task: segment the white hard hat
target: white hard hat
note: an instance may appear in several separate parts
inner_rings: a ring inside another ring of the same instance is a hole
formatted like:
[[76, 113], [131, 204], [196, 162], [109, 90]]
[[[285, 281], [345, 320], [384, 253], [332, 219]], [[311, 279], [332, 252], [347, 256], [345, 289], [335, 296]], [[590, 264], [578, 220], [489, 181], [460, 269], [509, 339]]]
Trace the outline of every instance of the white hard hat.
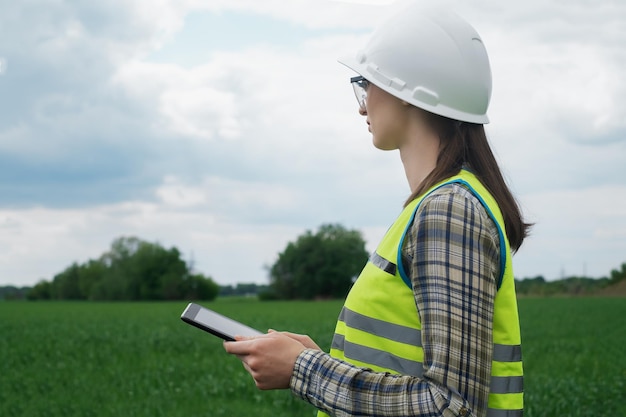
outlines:
[[491, 96], [492, 82], [488, 56], [480, 36], [471, 25], [457, 15], [449, 11], [419, 8], [413, 3], [388, 19], [375, 31], [363, 50], [350, 57], [339, 59], [341, 63], [355, 71], [373, 84], [400, 99], [430, 112], [453, 119], [480, 124], [488, 123], [487, 110]]

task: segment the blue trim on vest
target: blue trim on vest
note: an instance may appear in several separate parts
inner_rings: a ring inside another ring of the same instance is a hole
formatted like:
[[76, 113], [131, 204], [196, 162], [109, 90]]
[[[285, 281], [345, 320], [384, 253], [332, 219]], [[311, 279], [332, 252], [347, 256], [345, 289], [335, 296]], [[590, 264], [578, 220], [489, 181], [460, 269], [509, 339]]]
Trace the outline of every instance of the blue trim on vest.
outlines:
[[402, 260], [402, 250], [404, 242], [408, 229], [412, 224], [417, 211], [424, 199], [433, 192], [444, 186], [451, 184], [458, 183], [466, 186], [470, 191], [481, 203], [496, 226], [498, 231], [500, 244], [500, 272], [497, 284], [497, 290], [501, 287], [502, 281], [504, 276], [506, 264], [506, 247], [504, 234], [499, 224], [491, 210], [483, 199], [475, 189], [466, 181], [462, 179], [455, 179], [441, 184], [432, 190], [422, 198], [415, 208], [404, 231], [398, 247], [397, 260], [397, 266], [400, 276], [406, 285], [412, 290], [412, 283], [410, 279], [407, 275]]

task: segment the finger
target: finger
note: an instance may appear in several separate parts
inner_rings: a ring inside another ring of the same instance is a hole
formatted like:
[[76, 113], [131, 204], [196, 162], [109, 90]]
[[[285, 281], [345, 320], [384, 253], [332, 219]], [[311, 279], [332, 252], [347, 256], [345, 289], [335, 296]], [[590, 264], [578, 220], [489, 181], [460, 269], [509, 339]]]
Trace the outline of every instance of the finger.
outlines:
[[297, 334], [293, 333], [285, 331], [280, 331], [273, 329], [268, 329], [268, 333], [266, 334], [280, 334], [293, 338], [295, 338], [292, 336]]
[[243, 341], [225, 342], [223, 344], [224, 348], [228, 353], [238, 355], [248, 355], [250, 352], [250, 341], [242, 340]]
[[321, 348], [307, 335], [299, 334], [288, 332], [280, 332], [283, 334], [299, 342], [308, 348], [317, 349], [317, 350], [321, 350]]
[[249, 336], [235, 335], [234, 337], [235, 341], [247, 341], [265, 337], [268, 334], [259, 334], [261, 335]]
[[308, 336], [300, 334], [289, 332], [279, 332], [293, 339], [300, 341], [308, 339]]

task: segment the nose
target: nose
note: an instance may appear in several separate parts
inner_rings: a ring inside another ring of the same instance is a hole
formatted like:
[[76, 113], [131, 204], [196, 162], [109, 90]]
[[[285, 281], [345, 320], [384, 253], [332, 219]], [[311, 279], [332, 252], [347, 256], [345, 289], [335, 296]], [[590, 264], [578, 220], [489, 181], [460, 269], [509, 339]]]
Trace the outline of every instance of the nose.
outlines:
[[367, 109], [363, 107], [359, 107], [359, 111], [358, 109], [360, 115], [362, 116], [366, 116], [367, 114]]

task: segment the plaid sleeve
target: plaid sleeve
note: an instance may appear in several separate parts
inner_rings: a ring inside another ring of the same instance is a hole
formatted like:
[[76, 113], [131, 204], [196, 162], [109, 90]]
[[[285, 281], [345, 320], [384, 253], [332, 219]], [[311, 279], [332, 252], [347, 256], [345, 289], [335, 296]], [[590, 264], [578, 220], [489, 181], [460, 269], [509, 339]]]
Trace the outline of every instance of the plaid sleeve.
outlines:
[[392, 375], [388, 373], [376, 373], [371, 370], [359, 368], [335, 358], [321, 351], [308, 349], [302, 352], [296, 361], [290, 383], [291, 391], [297, 396], [307, 401], [320, 410], [337, 417], [366, 416], [412, 417], [419, 416], [431, 417], [440, 416], [470, 416], [463, 400], [457, 394], [451, 393], [448, 398], [439, 397], [431, 391], [431, 387], [426, 381], [410, 376]]
[[423, 201], [407, 237], [407, 246], [404, 251], [410, 258], [410, 271], [416, 302], [422, 325], [422, 340], [424, 352], [424, 379], [439, 387], [443, 396], [448, 391], [460, 393], [476, 416], [482, 416], [486, 414], [491, 372], [493, 308], [500, 265], [498, 229], [481, 204], [473, 194], [458, 183], [441, 188]]
[[494, 269], [498, 266], [497, 234], [497, 230], [478, 201], [465, 189], [456, 185], [444, 187], [424, 200], [408, 233], [403, 250], [413, 283], [415, 297], [422, 324], [422, 341], [424, 349], [424, 378], [380, 373], [356, 367], [319, 351], [306, 350], [297, 358], [290, 384], [293, 393], [333, 416], [473, 416], [485, 416], [488, 395], [491, 361], [491, 322], [495, 289]]

